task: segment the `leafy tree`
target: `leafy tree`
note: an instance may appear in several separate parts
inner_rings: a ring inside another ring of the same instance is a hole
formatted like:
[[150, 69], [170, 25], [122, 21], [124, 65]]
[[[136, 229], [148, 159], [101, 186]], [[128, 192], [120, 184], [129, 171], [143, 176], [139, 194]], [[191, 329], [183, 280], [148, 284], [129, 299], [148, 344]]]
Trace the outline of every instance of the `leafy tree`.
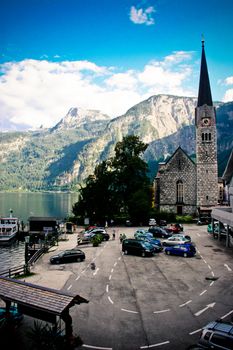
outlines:
[[94, 174], [89, 176], [85, 182], [85, 187], [81, 188], [79, 201], [73, 207], [73, 213], [77, 216], [83, 216], [87, 215], [94, 222], [103, 222], [104, 220], [113, 218], [117, 215], [124, 214], [135, 220], [143, 221], [148, 217], [151, 206], [151, 195], [149, 178], [147, 175], [148, 169], [147, 164], [142, 160], [141, 156], [148, 146], [139, 140], [138, 136], [131, 135], [123, 138], [123, 141], [117, 143], [115, 149], [115, 156], [112, 158], [103, 162], [96, 166]]

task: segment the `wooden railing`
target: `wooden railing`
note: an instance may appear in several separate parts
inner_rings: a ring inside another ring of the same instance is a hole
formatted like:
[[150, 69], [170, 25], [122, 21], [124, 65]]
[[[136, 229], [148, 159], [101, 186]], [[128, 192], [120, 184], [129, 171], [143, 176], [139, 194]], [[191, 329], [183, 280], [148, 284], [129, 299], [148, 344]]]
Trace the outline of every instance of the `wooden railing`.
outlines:
[[40, 248], [35, 251], [35, 252], [28, 261], [27, 264], [21, 265], [17, 267], [13, 267], [5, 270], [0, 271], [0, 276], [14, 278], [18, 276], [25, 275], [29, 273], [30, 273], [30, 267], [35, 264], [36, 261], [46, 252], [47, 252], [50, 247], [56, 244], [56, 240], [55, 239], [51, 239], [53, 240], [47, 242]]

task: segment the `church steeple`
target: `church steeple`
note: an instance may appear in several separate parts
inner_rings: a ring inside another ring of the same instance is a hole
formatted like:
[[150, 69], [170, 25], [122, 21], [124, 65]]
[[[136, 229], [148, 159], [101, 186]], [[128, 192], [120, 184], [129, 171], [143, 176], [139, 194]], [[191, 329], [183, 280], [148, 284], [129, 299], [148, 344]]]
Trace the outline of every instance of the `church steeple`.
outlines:
[[204, 39], [202, 39], [202, 52], [201, 63], [200, 76], [199, 85], [198, 100], [197, 107], [203, 106], [205, 104], [208, 106], [213, 106], [211, 91], [210, 86], [209, 77], [208, 72], [206, 59], [205, 54], [204, 43]]

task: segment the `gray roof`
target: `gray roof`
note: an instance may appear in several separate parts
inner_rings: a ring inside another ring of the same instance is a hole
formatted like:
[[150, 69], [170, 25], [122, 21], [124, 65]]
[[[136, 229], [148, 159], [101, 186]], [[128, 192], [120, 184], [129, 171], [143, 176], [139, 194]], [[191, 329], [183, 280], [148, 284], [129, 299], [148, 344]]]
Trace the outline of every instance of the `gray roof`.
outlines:
[[208, 71], [206, 59], [205, 55], [204, 44], [204, 39], [202, 42], [202, 50], [201, 65], [200, 74], [199, 87], [198, 98], [197, 107], [202, 106], [205, 104], [208, 106], [213, 106], [211, 91], [210, 86]]
[[78, 295], [40, 286], [28, 283], [13, 279], [0, 276], [0, 299], [13, 302], [25, 306], [59, 316], [67, 309], [76, 304], [85, 303], [89, 302], [87, 300]]

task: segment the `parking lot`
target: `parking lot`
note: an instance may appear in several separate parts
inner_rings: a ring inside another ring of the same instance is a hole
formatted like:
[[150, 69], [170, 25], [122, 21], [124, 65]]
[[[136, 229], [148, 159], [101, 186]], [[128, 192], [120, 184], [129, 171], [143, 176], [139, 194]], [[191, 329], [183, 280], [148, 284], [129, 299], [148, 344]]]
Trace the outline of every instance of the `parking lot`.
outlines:
[[[116, 233], [116, 239], [101, 243], [100, 247], [94, 247], [90, 244], [79, 246], [86, 253], [86, 260], [80, 263], [75, 263], [59, 265], [49, 265], [49, 258], [53, 253], [46, 254], [39, 263], [47, 273], [60, 278], [61, 288], [65, 290], [71, 290], [89, 300], [89, 304], [84, 304], [72, 308], [71, 313], [73, 320], [74, 333], [80, 335], [84, 343], [82, 348], [127, 350], [152, 348], [175, 349], [186, 349], [188, 345], [195, 343], [199, 337], [201, 328], [207, 323], [218, 318], [229, 320], [233, 315], [233, 248], [225, 248], [224, 243], [213, 239], [207, 232], [207, 226], [185, 225], [184, 230], [185, 234], [189, 235], [196, 246], [197, 252], [196, 257], [188, 258], [176, 256], [169, 256], [161, 252], [152, 257], [144, 257], [122, 254], [119, 238], [120, 233], [125, 233], [128, 238], [132, 237], [137, 228], [108, 228], [111, 238], [113, 229]], [[74, 233], [69, 241], [69, 249], [75, 246], [76, 238]], [[96, 266], [95, 270], [90, 269], [93, 262]]]

